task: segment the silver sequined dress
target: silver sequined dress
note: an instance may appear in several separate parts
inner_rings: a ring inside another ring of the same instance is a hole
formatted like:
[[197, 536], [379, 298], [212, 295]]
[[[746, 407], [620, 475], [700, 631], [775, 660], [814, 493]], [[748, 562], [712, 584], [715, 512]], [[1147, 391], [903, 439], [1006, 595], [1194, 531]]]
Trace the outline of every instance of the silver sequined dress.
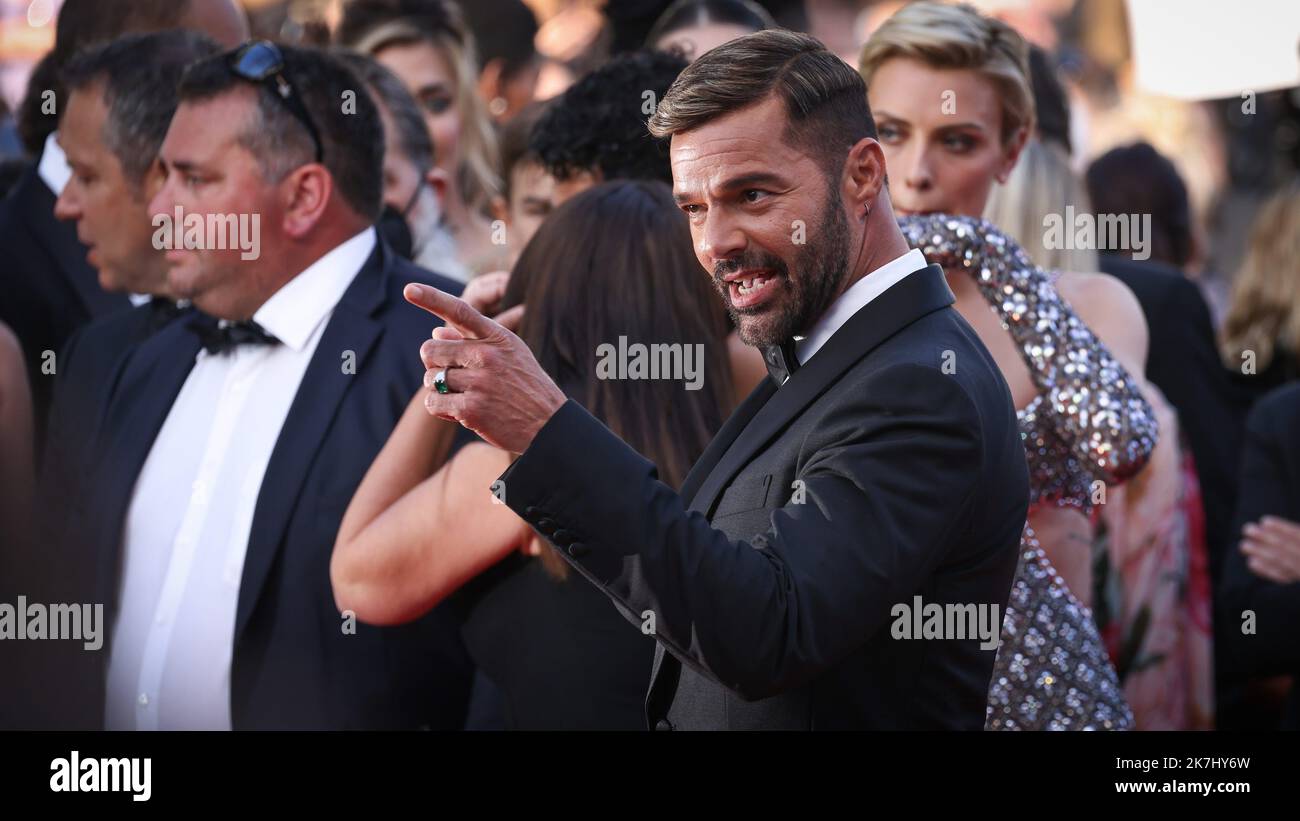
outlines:
[[[1052, 275], [1035, 267], [1018, 245], [985, 220], [933, 214], [899, 220], [909, 244], [949, 271], [968, 271], [1024, 357], [1039, 394], [1017, 415], [1030, 469], [1030, 507], [1056, 504], [1091, 513], [1094, 482], [1118, 483], [1134, 475], [1148, 459], [1158, 434], [1154, 413], [1131, 376], [1059, 296]], [[1033, 530], [1026, 524], [989, 692], [985, 729], [1132, 729], [1133, 718], [1090, 611], [1073, 595], [1044, 553]]]

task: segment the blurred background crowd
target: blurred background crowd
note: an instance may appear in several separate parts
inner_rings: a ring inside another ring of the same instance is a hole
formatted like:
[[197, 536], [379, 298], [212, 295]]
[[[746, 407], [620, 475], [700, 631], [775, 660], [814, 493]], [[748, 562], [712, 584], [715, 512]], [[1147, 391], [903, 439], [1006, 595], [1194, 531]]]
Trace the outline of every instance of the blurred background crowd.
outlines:
[[[1140, 302], [1149, 337], [1145, 376], [1162, 396], [1155, 404], [1168, 444], [1134, 480], [1113, 488], [1093, 516], [1089, 551], [1066, 576], [1095, 619], [1139, 729], [1267, 728], [1300, 723], [1300, 638], [1290, 635], [1242, 641], [1242, 611], [1300, 615], [1300, 528], [1266, 532], [1277, 558], [1225, 571], [1243, 551], [1244, 529], [1271, 517], [1300, 522], [1300, 409], [1300, 160], [1300, 15], [1295, 4], [1269, 0], [1169, 3], [1140, 0], [972, 0], [979, 12], [1005, 22], [1029, 42], [1035, 128], [1012, 172], [999, 177], [981, 215], [1016, 239], [1042, 269], [1111, 274], [1129, 287]], [[778, 27], [809, 33], [865, 76], [872, 68], [863, 47], [905, 3], [895, 0], [367, 0], [241, 0], [249, 36], [291, 45], [336, 47], [357, 55], [349, 65], [376, 98], [385, 127], [382, 236], [399, 254], [454, 281], [472, 283], [511, 269], [553, 211], [595, 184], [617, 180], [672, 181], [665, 149], [647, 138], [644, 120], [685, 65], [712, 47], [757, 30]], [[55, 41], [61, 0], [0, 0], [0, 196], [18, 189], [46, 155], [59, 118], [42, 108], [42, 90], [59, 88], [70, 57]], [[1045, 241], [1046, 215], [1136, 214], [1150, 219], [1149, 255]], [[16, 328], [29, 373], [38, 443], [52, 397], [39, 377], [40, 355], [115, 306], [70, 298], [62, 328], [30, 341]], [[738, 396], [764, 376], [762, 365], [738, 352], [732, 338], [730, 373]], [[892, 185], [924, 190], [927, 170], [889, 157]], [[85, 21], [81, 47], [94, 41], [94, 23]], [[558, 227], [546, 247], [562, 248]], [[882, 142], [904, 137], [882, 127]]]

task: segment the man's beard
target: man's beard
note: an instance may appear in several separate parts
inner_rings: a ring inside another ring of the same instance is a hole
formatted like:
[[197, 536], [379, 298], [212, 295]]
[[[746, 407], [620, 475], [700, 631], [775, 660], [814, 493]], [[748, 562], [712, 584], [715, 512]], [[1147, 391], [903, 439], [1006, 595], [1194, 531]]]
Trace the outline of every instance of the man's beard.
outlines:
[[[808, 330], [825, 312], [836, 297], [846, 276], [850, 241], [847, 222], [838, 199], [832, 194], [825, 203], [813, 236], [815, 243], [804, 245], [795, 255], [793, 276], [783, 260], [761, 251], [747, 252], [740, 257], [718, 263], [713, 271], [714, 280], [742, 341], [749, 345], [760, 348], [780, 344]], [[746, 269], [767, 269], [779, 278], [786, 292], [773, 304], [753, 309], [735, 309], [731, 301], [729, 283], [723, 281], [723, 276]], [[742, 319], [761, 314], [773, 314], [770, 320], [757, 327], [752, 324], [747, 328]]]

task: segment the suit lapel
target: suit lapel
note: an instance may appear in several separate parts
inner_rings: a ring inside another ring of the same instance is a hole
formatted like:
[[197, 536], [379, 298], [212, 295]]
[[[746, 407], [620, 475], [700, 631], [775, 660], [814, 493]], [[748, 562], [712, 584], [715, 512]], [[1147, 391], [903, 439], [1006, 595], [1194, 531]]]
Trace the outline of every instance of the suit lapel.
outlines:
[[239, 593], [234, 637], [237, 643], [249, 621], [276, 558], [315, 456], [350, 386], [359, 377], [342, 372], [340, 355], [343, 350], [353, 350], [358, 371], [365, 366], [366, 358], [383, 333], [383, 324], [373, 317], [385, 301], [387, 253], [380, 242], [334, 310], [306, 370], [283, 425], [264, 474], [249, 537]]
[[719, 460], [753, 417], [776, 391], [776, 387], [770, 378], [764, 378], [745, 400], [732, 413], [692, 467], [684, 481], [680, 493], [681, 498], [689, 503], [693, 500], [701, 485], [709, 475]]
[[681, 664], [679, 660], [667, 652], [661, 643], [656, 642], [650, 687], [646, 698], [645, 709], [649, 729], [653, 730], [658, 720], [667, 715], [680, 678]]
[[740, 470], [805, 408], [821, 395], [847, 370], [885, 340], [923, 315], [952, 304], [955, 300], [939, 266], [931, 265], [908, 276], [881, 294], [851, 317], [807, 364], [796, 371], [754, 415], [741, 435], [737, 434], [722, 457], [703, 482], [691, 506], [709, 515], [721, 493]]
[[101, 442], [103, 453], [95, 472], [98, 479], [89, 486], [98, 489], [97, 498], [89, 501], [94, 509], [103, 512], [93, 523], [103, 549], [96, 551], [99, 600], [110, 604], [110, 612], [116, 603], [118, 574], [117, 569], [122, 548], [122, 528], [139, 475], [158, 434], [193, 367], [200, 347], [198, 337], [178, 322], [157, 333], [126, 359], [121, 376], [104, 417], [103, 432], [112, 438]]

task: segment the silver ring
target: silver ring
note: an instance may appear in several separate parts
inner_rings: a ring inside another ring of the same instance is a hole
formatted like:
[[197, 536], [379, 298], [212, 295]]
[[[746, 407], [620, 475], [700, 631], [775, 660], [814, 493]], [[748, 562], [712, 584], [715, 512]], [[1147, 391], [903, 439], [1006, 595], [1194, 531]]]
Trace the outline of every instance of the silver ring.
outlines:
[[434, 376], [434, 387], [439, 394], [447, 394], [451, 392], [446, 380], [446, 370], [444, 369], [437, 372]]

